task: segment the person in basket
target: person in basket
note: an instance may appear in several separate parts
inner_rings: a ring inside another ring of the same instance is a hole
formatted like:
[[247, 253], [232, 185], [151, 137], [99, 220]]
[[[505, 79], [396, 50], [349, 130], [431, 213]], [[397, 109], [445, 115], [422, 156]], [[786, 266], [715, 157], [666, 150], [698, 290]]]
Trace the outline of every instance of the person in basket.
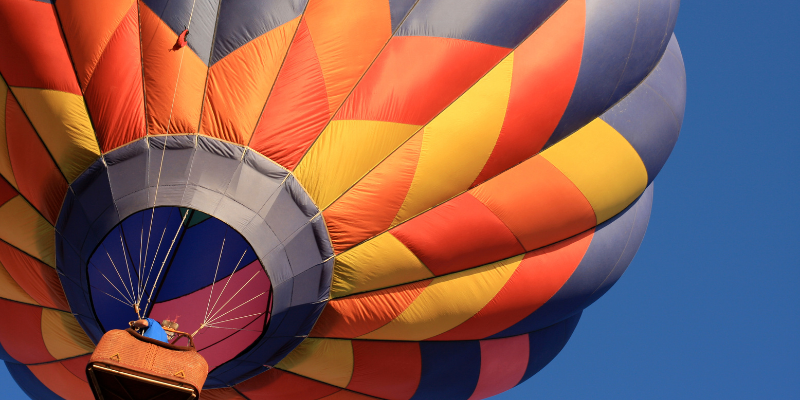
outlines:
[[167, 332], [163, 329], [162, 325], [155, 320], [151, 318], [141, 319], [129, 323], [130, 327], [139, 330], [143, 336], [168, 343], [169, 341]]

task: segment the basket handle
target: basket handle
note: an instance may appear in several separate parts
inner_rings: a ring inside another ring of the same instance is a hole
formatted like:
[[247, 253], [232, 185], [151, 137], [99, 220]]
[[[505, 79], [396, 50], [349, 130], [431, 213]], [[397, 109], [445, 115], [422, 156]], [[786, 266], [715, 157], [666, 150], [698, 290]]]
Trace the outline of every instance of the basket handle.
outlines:
[[[181, 337], [185, 337], [189, 340], [190, 347], [195, 348], [193, 340], [193, 335], [188, 333], [176, 330], [167, 327], [161, 326], [166, 331], [174, 333], [176, 337], [168, 344], [174, 345]], [[130, 321], [129, 326], [134, 329], [133, 325], [135, 321]]]
[[191, 334], [166, 327], [161, 327], [166, 331], [174, 333], [176, 337], [173, 340], [170, 344], [174, 344], [179, 340], [181, 336], [187, 338], [191, 347], [195, 347], [193, 340], [193, 336]]

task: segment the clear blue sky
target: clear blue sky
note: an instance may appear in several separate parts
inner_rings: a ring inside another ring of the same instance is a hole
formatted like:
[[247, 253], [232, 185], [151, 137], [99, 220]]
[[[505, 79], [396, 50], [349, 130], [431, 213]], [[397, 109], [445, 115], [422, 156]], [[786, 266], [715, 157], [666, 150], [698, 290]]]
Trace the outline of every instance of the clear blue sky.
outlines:
[[[554, 361], [526, 383], [493, 399], [795, 399], [800, 397], [800, 211], [800, 100], [800, 23], [800, 4], [795, 1], [694, 0], [682, 2], [676, 30], [686, 64], [688, 79], [687, 110], [682, 132], [673, 154], [655, 182], [655, 201], [648, 231], [636, 258], [616, 286], [595, 304], [588, 308], [569, 343]], [[4, 399], [26, 398], [1, 366], [0, 381]]]

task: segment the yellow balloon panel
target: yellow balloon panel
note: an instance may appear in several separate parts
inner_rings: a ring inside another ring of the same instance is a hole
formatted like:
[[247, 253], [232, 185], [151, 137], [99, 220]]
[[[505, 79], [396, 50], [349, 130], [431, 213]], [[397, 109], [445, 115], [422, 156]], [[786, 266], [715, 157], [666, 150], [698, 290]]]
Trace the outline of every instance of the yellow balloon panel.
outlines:
[[21, 196], [17, 196], [0, 207], [0, 239], [55, 268], [55, 251], [54, 228]]
[[472, 317], [487, 305], [489, 301], [495, 297], [512, 275], [523, 259], [523, 255], [515, 257], [480, 267], [436, 278], [398, 317], [381, 328], [358, 338], [361, 339], [421, 341], [443, 333], [457, 326]]
[[542, 152], [541, 156], [548, 160], [575, 184], [591, 204], [597, 218], [598, 225], [614, 216], [626, 208], [643, 192], [647, 185], [647, 171], [639, 155], [623, 136], [605, 122], [599, 118], [552, 147]]
[[57, 359], [64, 359], [90, 353], [94, 350], [94, 345], [84, 332], [75, 317], [71, 314], [59, 311], [47, 309], [42, 309], [42, 335], [45, 345], [52, 356]]
[[320, 209], [324, 209], [344, 192], [418, 130], [421, 126], [389, 122], [357, 120], [332, 121], [294, 171], [296, 176]]
[[275, 367], [285, 370], [342, 388], [347, 386], [352, 376], [353, 368], [353, 354], [352, 343], [348, 340], [307, 338]]
[[332, 298], [340, 297], [362, 292], [384, 288], [401, 284], [430, 278], [434, 276], [430, 271], [410, 250], [391, 234], [385, 233], [370, 240], [337, 257], [335, 261], [331, 294]]
[[500, 134], [504, 119], [510, 93], [514, 58], [512, 53], [424, 128], [422, 147], [416, 172], [405, 201], [395, 219], [393, 225], [400, 223], [468, 189], [480, 172], [488, 159]]
[[67, 180], [71, 183], [93, 162], [100, 156], [100, 150], [85, 105], [83, 97], [68, 93], [51, 90], [12, 87], [13, 92], [35, 129]]

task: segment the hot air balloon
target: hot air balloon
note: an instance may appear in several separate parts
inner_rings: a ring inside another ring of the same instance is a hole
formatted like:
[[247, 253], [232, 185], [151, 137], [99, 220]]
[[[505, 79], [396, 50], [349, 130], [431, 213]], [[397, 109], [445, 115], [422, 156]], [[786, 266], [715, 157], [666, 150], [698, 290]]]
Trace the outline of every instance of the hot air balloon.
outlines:
[[582, 313], [620, 278], [642, 242], [652, 205], [653, 183], [678, 139], [685, 105], [685, 70], [674, 30], [680, 0], [273, 0], [142, 0], [136, 1], [0, 0], [0, 308], [11, 323], [0, 325], [0, 357], [24, 392], [37, 399], [92, 399], [84, 369], [102, 335], [140, 317], [175, 321], [190, 333], [209, 368], [202, 396], [209, 399], [481, 399], [503, 392], [527, 380], [553, 359], [567, 342]]

